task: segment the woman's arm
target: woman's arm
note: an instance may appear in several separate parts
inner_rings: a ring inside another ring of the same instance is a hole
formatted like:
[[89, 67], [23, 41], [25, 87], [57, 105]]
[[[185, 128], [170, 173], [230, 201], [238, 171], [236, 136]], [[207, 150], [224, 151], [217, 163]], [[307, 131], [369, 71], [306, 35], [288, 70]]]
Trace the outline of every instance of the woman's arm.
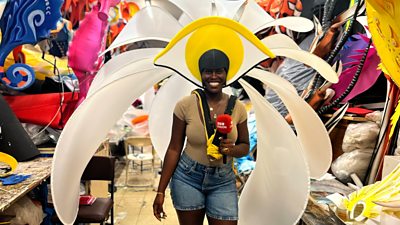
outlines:
[[180, 157], [184, 142], [185, 138], [185, 132], [186, 126], [185, 122], [180, 119], [174, 115], [173, 118], [173, 124], [172, 129], [171, 138], [166, 154], [164, 158], [160, 181], [157, 191], [164, 193], [166, 188], [173, 173], [174, 172]]
[[241, 123], [237, 125], [238, 136], [235, 144], [231, 139], [223, 139], [222, 138], [219, 150], [220, 149], [221, 153], [230, 156], [238, 158], [241, 157], [246, 156], [249, 152], [249, 136], [247, 124], [247, 120], [246, 120]]
[[175, 170], [180, 157], [184, 142], [185, 136], [186, 123], [174, 115], [173, 118], [173, 123], [172, 128], [171, 139], [163, 162], [163, 166], [159, 183], [156, 197], [153, 204], [153, 212], [155, 217], [159, 220], [165, 217], [165, 212], [164, 214], [163, 206], [165, 194], [165, 190], [168, 184], [171, 177]]

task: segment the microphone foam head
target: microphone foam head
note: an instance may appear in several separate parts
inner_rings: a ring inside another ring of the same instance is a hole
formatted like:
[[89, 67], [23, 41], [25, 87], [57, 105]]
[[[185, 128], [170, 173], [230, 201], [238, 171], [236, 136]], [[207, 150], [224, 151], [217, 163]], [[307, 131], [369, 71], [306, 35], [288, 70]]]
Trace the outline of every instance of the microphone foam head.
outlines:
[[230, 132], [231, 132], [233, 126], [232, 121], [232, 117], [230, 115], [226, 114], [221, 114], [223, 115], [219, 115], [216, 119], [216, 126], [217, 130], [221, 133], [226, 134]]

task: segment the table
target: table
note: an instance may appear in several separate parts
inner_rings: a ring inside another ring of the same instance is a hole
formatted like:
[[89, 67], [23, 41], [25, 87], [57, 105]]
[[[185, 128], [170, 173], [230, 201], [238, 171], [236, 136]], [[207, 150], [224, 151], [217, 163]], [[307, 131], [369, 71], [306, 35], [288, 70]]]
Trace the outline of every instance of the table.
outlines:
[[51, 170], [52, 158], [48, 157], [39, 157], [30, 161], [24, 162], [19, 162], [17, 168], [14, 172], [14, 174], [31, 174], [31, 177], [20, 183], [13, 185], [5, 185], [7, 186], [0, 185], [0, 212], [2, 212], [30, 191], [39, 185], [44, 181], [50, 176]]

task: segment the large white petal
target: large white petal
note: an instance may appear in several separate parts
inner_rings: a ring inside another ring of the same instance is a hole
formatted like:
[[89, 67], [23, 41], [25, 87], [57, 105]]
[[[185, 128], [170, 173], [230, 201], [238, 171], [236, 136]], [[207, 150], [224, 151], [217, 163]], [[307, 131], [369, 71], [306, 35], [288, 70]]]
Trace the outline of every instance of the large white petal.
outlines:
[[261, 7], [254, 1], [249, 1], [245, 9], [239, 22], [241, 23], [254, 33], [258, 32], [269, 27], [281, 25], [291, 30], [299, 32], [307, 32], [313, 29], [314, 25], [309, 19], [302, 17], [298, 17], [292, 16], [280, 18], [275, 19], [272, 17]]
[[139, 71], [133, 69], [127, 72], [130, 76], [122, 76], [100, 89], [84, 100], [80, 106], [76, 109], [66, 125], [57, 144], [53, 160], [51, 176], [52, 199], [58, 216], [64, 224], [72, 224], [76, 217], [79, 204], [79, 190], [80, 178], [86, 166], [94, 154], [97, 148], [104, 139], [108, 132], [132, 102], [154, 84], [170, 74], [169, 70], [162, 68], [155, 68], [150, 59], [147, 62], [148, 67]]
[[278, 18], [272, 21], [270, 21], [253, 30], [251, 30], [255, 33], [256, 33], [266, 28], [274, 26], [283, 26], [293, 31], [300, 32], [307, 32], [313, 29], [314, 25], [312, 21], [308, 19], [303, 17], [289, 16], [288, 17]]
[[249, 96], [255, 110], [256, 117], [257, 137], [257, 158], [256, 167], [247, 181], [239, 200], [239, 225], [263, 225], [267, 224], [286, 225], [294, 224], [299, 220], [305, 209], [307, 203], [309, 190], [309, 176], [307, 164], [302, 152], [300, 144], [290, 127], [280, 114], [255, 89], [242, 79], [238, 80]]
[[265, 10], [258, 5], [255, 1], [251, 0], [252, 1], [248, 1], [248, 2], [245, 9], [239, 22], [245, 26], [254, 33], [259, 29], [265, 25], [263, 24], [267, 24], [274, 20]]
[[[327, 80], [332, 83], [338, 83], [338, 76], [336, 72], [332, 68], [329, 64], [319, 57], [313, 54], [298, 48], [294, 45], [292, 40], [288, 37], [282, 37], [286, 35], [276, 36], [274, 35], [263, 39], [262, 42], [277, 56], [282, 56], [290, 58], [298, 61], [310, 66], [323, 76]], [[283, 46], [287, 45], [287, 47]]]
[[172, 37], [182, 28], [178, 21], [171, 14], [156, 6], [151, 6], [151, 5], [144, 8], [137, 12], [131, 20], [130, 20], [117, 37], [106, 50], [99, 55], [102, 55], [111, 50], [120, 46], [139, 41], [148, 40], [158, 40], [162, 41], [169, 42]]
[[195, 20], [201, 18], [201, 17], [210, 16], [211, 14], [211, 0], [198, 0], [194, 2], [195, 1], [181, 0], [168, 0], [174, 4], [184, 12], [191, 20]]
[[294, 87], [289, 82], [273, 73], [257, 69], [250, 71], [248, 75], [260, 80], [276, 92], [288, 110], [292, 118], [296, 129], [297, 135], [308, 163], [311, 177], [317, 179], [324, 175], [328, 170], [331, 164], [332, 158], [332, 149], [330, 139], [324, 125], [314, 110], [295, 92], [293, 92]]
[[161, 48], [142, 48], [144, 49], [139, 49], [128, 51], [113, 57], [105, 64], [101, 68], [97, 73], [91, 84], [90, 88], [88, 92], [87, 96], [89, 96], [103, 86], [116, 79], [120, 76], [130, 74], [123, 71], [141, 70], [137, 66], [139, 65], [134, 63], [145, 59], [154, 58], [155, 55], [163, 49]]
[[216, 0], [215, 3], [217, 11], [217, 15], [220, 16], [227, 17], [233, 19], [239, 10], [245, 2], [245, 0]]
[[176, 104], [181, 98], [190, 94], [190, 92], [197, 87], [190, 82], [189, 82], [184, 78], [177, 73], [169, 78], [166, 82], [160, 89], [157, 93], [153, 101], [149, 117], [149, 130], [153, 145], [158, 154], [161, 159], [163, 159], [170, 141], [173, 115], [173, 111]]
[[262, 39], [262, 41], [267, 47], [275, 49], [283, 48], [292, 49], [301, 50], [301, 49], [293, 39], [286, 35], [282, 34], [275, 34], [266, 37]]

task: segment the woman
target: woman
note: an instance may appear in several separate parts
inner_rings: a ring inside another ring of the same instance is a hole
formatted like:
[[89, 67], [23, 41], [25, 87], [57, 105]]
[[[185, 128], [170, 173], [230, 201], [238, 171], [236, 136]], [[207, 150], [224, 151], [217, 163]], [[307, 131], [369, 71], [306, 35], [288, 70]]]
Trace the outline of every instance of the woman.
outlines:
[[[244, 105], [237, 100], [232, 112], [233, 130], [228, 134], [226, 139], [222, 139], [218, 147], [219, 153], [226, 156], [226, 162], [221, 157], [213, 158], [207, 154], [207, 142], [208, 138], [206, 132], [204, 118], [208, 117], [203, 114], [209, 110], [202, 110], [201, 99], [194, 95], [185, 97], [176, 104], [174, 111], [171, 140], [164, 159], [164, 163], [156, 197], [153, 204], [154, 215], [159, 220], [165, 217], [163, 206], [166, 188], [170, 180], [171, 194], [174, 206], [177, 212], [180, 225], [202, 225], [206, 214], [210, 225], [236, 225], [238, 218], [238, 199], [235, 181], [235, 176], [232, 169], [232, 157], [241, 157], [248, 154], [249, 144], [247, 125], [247, 115]], [[199, 68], [203, 85], [206, 102], [208, 104], [211, 120], [215, 120], [217, 116], [223, 114], [228, 104], [229, 96], [223, 93], [221, 89], [225, 86], [229, 64], [229, 60], [225, 53], [216, 49], [211, 49], [203, 54], [199, 60]], [[181, 154], [184, 145], [186, 137], [187, 141], [183, 154]]]

